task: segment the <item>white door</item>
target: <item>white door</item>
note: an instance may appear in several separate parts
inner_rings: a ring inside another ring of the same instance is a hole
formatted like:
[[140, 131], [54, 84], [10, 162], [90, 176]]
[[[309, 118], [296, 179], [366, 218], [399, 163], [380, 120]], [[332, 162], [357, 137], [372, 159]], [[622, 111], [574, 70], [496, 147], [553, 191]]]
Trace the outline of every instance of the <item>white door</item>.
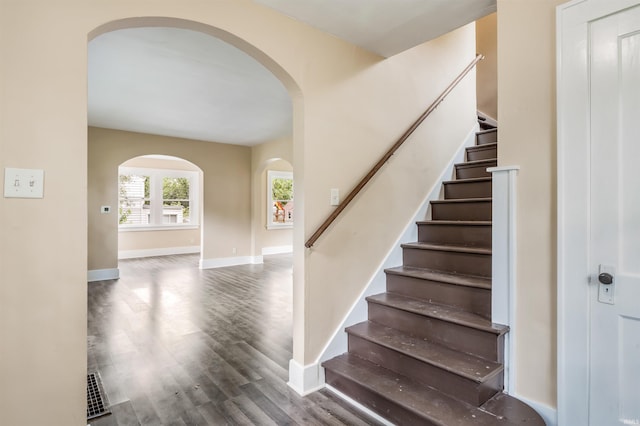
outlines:
[[[590, 345], [589, 424], [595, 426], [626, 425], [640, 425], [640, 5], [591, 22], [589, 26], [590, 103], [591, 133], [590, 156], [590, 223], [589, 256], [591, 281], [590, 286]], [[612, 284], [604, 284], [612, 279]]]

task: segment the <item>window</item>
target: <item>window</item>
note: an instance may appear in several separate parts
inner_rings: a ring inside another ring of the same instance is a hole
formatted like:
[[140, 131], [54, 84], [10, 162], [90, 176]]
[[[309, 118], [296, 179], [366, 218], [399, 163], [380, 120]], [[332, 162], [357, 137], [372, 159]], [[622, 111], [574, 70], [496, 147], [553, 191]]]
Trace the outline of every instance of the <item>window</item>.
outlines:
[[197, 172], [172, 170], [119, 167], [119, 224], [121, 228], [160, 228], [194, 226], [198, 226], [197, 205], [198, 187], [199, 177]]
[[267, 171], [267, 229], [290, 228], [293, 226], [294, 214], [293, 184], [293, 176], [292, 172], [273, 171]]

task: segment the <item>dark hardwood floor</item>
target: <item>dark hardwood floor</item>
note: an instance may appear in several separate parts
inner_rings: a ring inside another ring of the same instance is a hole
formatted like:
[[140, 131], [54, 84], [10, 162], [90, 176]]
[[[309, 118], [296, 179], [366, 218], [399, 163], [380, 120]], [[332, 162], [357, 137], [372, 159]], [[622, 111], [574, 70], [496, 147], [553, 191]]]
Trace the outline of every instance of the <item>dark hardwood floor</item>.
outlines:
[[374, 425], [379, 424], [323, 390], [302, 398], [287, 386], [288, 363], [292, 356], [292, 310], [291, 255], [267, 256], [263, 265], [247, 265], [199, 271], [197, 254], [176, 256], [125, 260], [120, 262], [121, 279], [90, 283], [88, 291], [88, 373], [98, 371], [111, 404], [112, 414], [87, 422], [93, 426], [166, 425]]

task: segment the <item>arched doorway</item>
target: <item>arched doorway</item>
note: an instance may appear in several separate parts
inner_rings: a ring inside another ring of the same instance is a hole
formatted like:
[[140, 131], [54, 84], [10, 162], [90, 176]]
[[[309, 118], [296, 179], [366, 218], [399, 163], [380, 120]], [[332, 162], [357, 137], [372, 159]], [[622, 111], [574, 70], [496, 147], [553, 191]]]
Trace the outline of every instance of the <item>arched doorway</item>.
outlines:
[[[278, 78], [286, 88], [291, 98], [291, 103], [295, 105], [300, 96], [299, 90], [289, 75], [276, 63], [262, 52], [240, 39], [224, 31], [199, 23], [177, 19], [163, 18], [133, 18], [112, 22], [99, 27], [90, 33], [90, 41], [103, 34], [125, 28], [141, 28], [149, 26], [158, 27], [177, 28], [200, 32], [224, 41], [238, 48], [259, 62]], [[214, 167], [210, 168], [201, 164], [205, 158], [198, 152], [174, 147], [162, 151], [167, 154], [179, 156], [198, 164], [207, 176], [216, 175], [210, 171], [218, 170]], [[105, 235], [102, 233], [91, 232], [99, 226], [92, 222], [92, 212], [90, 209], [89, 218], [89, 266], [91, 270], [92, 250], [95, 254], [95, 239]], [[204, 208], [205, 216], [208, 211], [207, 202], [225, 202], [224, 197], [211, 197], [205, 194]], [[126, 154], [122, 152], [116, 155], [123, 161], [136, 153], [135, 147], [129, 146]], [[304, 267], [302, 253], [294, 254], [298, 259], [299, 266], [295, 269], [301, 278]], [[90, 129], [90, 158], [91, 156], [91, 134], [109, 133], [110, 130], [100, 128]], [[206, 231], [210, 223], [206, 218], [203, 222], [203, 246], [207, 240]], [[249, 189], [251, 182], [250, 175], [252, 170], [250, 166], [247, 170], [248, 177], [247, 182]], [[113, 253], [117, 253], [117, 241], [114, 249], [111, 250], [112, 254], [108, 257], [114, 258]], [[206, 245], [203, 249], [203, 261], [208, 254]], [[296, 140], [292, 133], [289, 137], [290, 145]], [[302, 227], [300, 222], [298, 234], [302, 241]], [[231, 249], [233, 254], [236, 254], [236, 248], [234, 244]], [[250, 223], [250, 213], [246, 213]], [[248, 238], [247, 247], [251, 246]], [[296, 116], [300, 118], [300, 110]], [[220, 240], [224, 241], [229, 239], [221, 238]], [[213, 253], [214, 257], [220, 253]], [[248, 235], [251, 235], [250, 226]], [[247, 201], [252, 197], [247, 196]], [[111, 200], [115, 196], [111, 194]]]

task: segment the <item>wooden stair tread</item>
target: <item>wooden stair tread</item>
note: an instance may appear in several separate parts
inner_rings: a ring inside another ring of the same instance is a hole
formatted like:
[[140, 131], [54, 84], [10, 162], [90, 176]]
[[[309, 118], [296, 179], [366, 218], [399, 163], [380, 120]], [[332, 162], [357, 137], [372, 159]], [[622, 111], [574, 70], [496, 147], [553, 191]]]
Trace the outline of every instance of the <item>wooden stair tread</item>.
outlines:
[[476, 167], [481, 166], [485, 164], [490, 165], [492, 165], [497, 162], [497, 158], [493, 158], [491, 159], [473, 160], [455, 164], [456, 169], [457, 168], [463, 168]]
[[487, 289], [491, 289], [491, 278], [453, 273], [449, 273], [441, 271], [405, 266], [396, 267], [385, 269], [385, 273], [390, 274], [406, 276], [421, 279], [446, 283], [456, 285]]
[[436, 319], [483, 331], [497, 335], [501, 335], [505, 333], [509, 330], [508, 326], [493, 323], [489, 320], [476, 314], [453, 307], [431, 303], [426, 300], [413, 298], [391, 293], [382, 293], [375, 295], [366, 297], [367, 302], [374, 303], [409, 312], [419, 315]]
[[491, 128], [493, 129], [480, 130], [476, 132], [476, 135], [480, 135], [490, 133], [495, 133], [499, 130], [496, 128]]
[[417, 221], [416, 224], [419, 225], [432, 225], [436, 226], [441, 225], [446, 226], [444, 225], [469, 226], [492, 226], [492, 221], [483, 221], [479, 220], [475, 221], [471, 220], [427, 220], [423, 221]]
[[502, 364], [480, 358], [433, 343], [421, 338], [412, 337], [392, 328], [383, 326], [370, 321], [366, 321], [347, 328], [347, 333], [357, 336], [441, 369], [477, 383], [483, 383], [503, 371]]
[[480, 407], [484, 411], [498, 415], [506, 421], [505, 425], [520, 425], [525, 424], [529, 426], [546, 426], [546, 424], [539, 414], [532, 408], [516, 398], [504, 393], [499, 393]]
[[497, 147], [497, 142], [492, 142], [494, 143], [487, 143], [480, 145], [474, 145], [466, 148], [466, 150], [489, 150]]
[[434, 424], [451, 426], [480, 425], [493, 426], [499, 424], [506, 424], [494, 415], [442, 393], [434, 389], [419, 384], [407, 377], [396, 374], [391, 371], [351, 354], [346, 353], [323, 363], [324, 367], [374, 393], [429, 421]]
[[427, 250], [433, 250], [453, 252], [472, 253], [474, 254], [491, 255], [492, 251], [490, 248], [486, 248], [471, 246], [466, 246], [454, 244], [439, 244], [435, 243], [415, 242], [407, 243], [401, 244], [401, 248], [405, 248]]
[[448, 185], [462, 184], [469, 183], [476, 183], [489, 182], [493, 181], [491, 176], [487, 177], [471, 178], [458, 179], [454, 180], [444, 181], [443, 184]]
[[455, 199], [437, 200], [433, 200], [429, 203], [434, 204], [459, 204], [479, 202], [491, 202], [493, 198], [489, 197], [485, 197], [481, 198], [473, 198]]

